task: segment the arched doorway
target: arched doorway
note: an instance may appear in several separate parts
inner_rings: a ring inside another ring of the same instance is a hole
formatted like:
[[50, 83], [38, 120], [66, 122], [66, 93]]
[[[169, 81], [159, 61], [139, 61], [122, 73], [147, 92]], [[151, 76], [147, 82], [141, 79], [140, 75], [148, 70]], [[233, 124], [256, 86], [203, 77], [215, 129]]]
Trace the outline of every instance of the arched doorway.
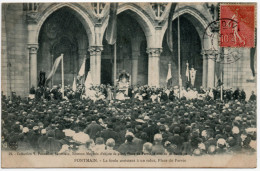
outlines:
[[[133, 16], [135, 14], [130, 10], [126, 10], [117, 15], [117, 78], [122, 71], [125, 71], [131, 75], [132, 85], [143, 85], [147, 84], [148, 80], [148, 56], [146, 52], [147, 45], [146, 42], [146, 38], [144, 32], [138, 22]], [[113, 56], [113, 46], [107, 44], [104, 35], [103, 43], [104, 49], [102, 53], [101, 68], [101, 84], [112, 84], [114, 79], [113, 76], [113, 67], [114, 63]]]
[[[186, 74], [185, 76], [187, 66], [186, 65], [187, 61], [189, 64], [189, 70], [193, 67], [196, 71], [196, 75], [194, 87], [198, 88], [203, 85], [203, 59], [201, 54], [202, 46], [202, 37], [201, 33], [204, 33], [197, 30], [202, 28], [193, 24], [199, 22], [193, 17], [189, 14], [186, 13], [179, 16], [180, 24], [180, 49], [181, 67], [180, 72], [181, 70], [182, 85], [185, 86], [186, 80]], [[163, 51], [161, 55], [161, 67], [160, 65], [161, 77], [160, 81], [162, 86], [166, 86], [166, 82], [165, 82], [168, 70], [168, 64], [171, 63], [172, 69], [171, 67], [173, 82], [173, 86], [179, 85], [178, 84], [178, 27], [178, 19], [177, 17], [172, 21], [173, 31], [173, 53], [171, 53], [168, 47], [166, 40], [166, 35], [164, 36], [163, 45]]]
[[[50, 72], [53, 64], [56, 58], [60, 56], [62, 52], [64, 55], [64, 81], [65, 85], [72, 85], [73, 81], [73, 78], [77, 76], [80, 67], [84, 59], [84, 57], [89, 52], [87, 51], [88, 45], [88, 37], [85, 29], [83, 25], [76, 15], [74, 11], [68, 7], [62, 7], [48, 16], [48, 17], [44, 22], [40, 30], [39, 37], [39, 48], [37, 56], [37, 64], [38, 72], [42, 71], [46, 72], [46, 77]], [[54, 76], [53, 76], [51, 84], [56, 85], [61, 84], [61, 69], [59, 66], [58, 68]], [[89, 71], [89, 66], [88, 64], [86, 70]]]

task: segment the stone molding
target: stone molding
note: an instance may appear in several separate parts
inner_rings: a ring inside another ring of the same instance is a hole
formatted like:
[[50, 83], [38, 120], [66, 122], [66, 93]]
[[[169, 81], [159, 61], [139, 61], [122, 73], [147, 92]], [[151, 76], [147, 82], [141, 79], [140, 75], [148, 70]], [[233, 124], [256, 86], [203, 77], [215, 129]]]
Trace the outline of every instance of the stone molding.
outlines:
[[28, 44], [29, 53], [32, 54], [37, 54], [38, 48], [38, 44]]
[[90, 46], [88, 50], [90, 52], [90, 56], [92, 56], [101, 55], [101, 54], [103, 50], [103, 46]]
[[160, 55], [162, 52], [162, 48], [148, 48], [146, 52], [148, 53], [149, 57], [160, 56]]
[[27, 12], [26, 15], [26, 20], [28, 24], [37, 24], [38, 22], [39, 17], [39, 13], [37, 12]]

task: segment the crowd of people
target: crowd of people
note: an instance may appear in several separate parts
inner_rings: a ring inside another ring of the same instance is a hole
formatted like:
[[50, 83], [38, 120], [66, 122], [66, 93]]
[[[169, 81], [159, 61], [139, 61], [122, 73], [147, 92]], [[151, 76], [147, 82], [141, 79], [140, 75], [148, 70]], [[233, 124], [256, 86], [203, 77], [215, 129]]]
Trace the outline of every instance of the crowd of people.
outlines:
[[[14, 95], [10, 98], [2, 95], [2, 150], [13, 150], [25, 152], [32, 151], [42, 153], [66, 153], [79, 152], [102, 153], [116, 153], [124, 155], [159, 155], [163, 154], [168, 155], [193, 155], [197, 156], [202, 155], [245, 153], [251, 154], [256, 148], [256, 95], [251, 95], [250, 100], [246, 102], [244, 91], [237, 90], [233, 92], [229, 90], [224, 91], [224, 100], [219, 99], [218, 90], [205, 90], [201, 87], [198, 91], [194, 89], [187, 89], [180, 93], [175, 87], [169, 89], [165, 88], [157, 88], [146, 86], [134, 87], [130, 87], [127, 93], [129, 98], [122, 100], [116, 98], [117, 94], [122, 92], [115, 91], [113, 87], [103, 85], [90, 88], [96, 92], [97, 98], [93, 99], [87, 97], [84, 88], [79, 86], [75, 92], [70, 86], [65, 87], [64, 92], [65, 98], [62, 98], [62, 94], [60, 90], [60, 86], [56, 86], [51, 89], [42, 89], [44, 88], [31, 89], [30, 93], [35, 94], [35, 98], [21, 98]], [[201, 99], [199, 95], [203, 95]]]
[[[220, 87], [214, 88], [210, 88], [206, 89], [201, 86], [198, 90], [195, 88], [187, 88], [183, 87], [179, 90], [178, 86], [172, 87], [167, 87], [161, 88], [155, 87], [151, 87], [147, 85], [141, 86], [130, 86], [127, 90], [127, 92], [122, 91], [117, 87], [101, 84], [102, 85], [93, 86], [88, 89], [81, 85], [77, 85], [77, 90], [73, 91], [70, 85], [64, 87], [64, 95], [66, 99], [86, 99], [88, 98], [95, 101], [98, 100], [111, 100], [113, 99], [122, 100], [130, 98], [131, 99], [147, 100], [158, 101], [158, 102], [171, 100], [172, 101], [176, 98], [180, 98], [188, 100], [193, 99], [199, 99], [204, 100], [215, 99], [213, 100], [221, 99], [221, 92]], [[47, 87], [38, 87], [36, 90], [34, 87], [30, 90], [30, 94], [34, 94], [36, 99], [40, 99], [43, 98], [49, 100], [54, 100], [62, 99], [62, 94], [61, 85], [57, 86], [53, 86], [51, 89]], [[225, 101], [235, 100], [244, 101], [246, 100], [246, 95], [245, 91], [238, 88], [234, 91], [231, 87], [230, 89], [224, 89], [222, 99]], [[256, 96], [253, 90], [249, 100], [254, 101], [256, 100]]]

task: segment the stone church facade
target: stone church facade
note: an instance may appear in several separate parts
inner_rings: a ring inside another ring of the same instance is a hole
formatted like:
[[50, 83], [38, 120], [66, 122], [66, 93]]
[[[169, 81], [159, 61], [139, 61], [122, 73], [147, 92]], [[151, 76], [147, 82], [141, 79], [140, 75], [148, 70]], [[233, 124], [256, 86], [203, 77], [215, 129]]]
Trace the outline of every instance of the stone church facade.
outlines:
[[[77, 74], [84, 58], [87, 57], [86, 72], [90, 69], [94, 84], [113, 84], [113, 47], [106, 42], [105, 34], [109, 18], [110, 3], [7, 3], [2, 5], [2, 45], [1, 62], [2, 76], [1, 82], [3, 94], [8, 94], [12, 91], [22, 96], [27, 96], [31, 87], [37, 87], [38, 78], [40, 70], [46, 72], [46, 77], [50, 72], [54, 61], [62, 52], [64, 55], [65, 85], [72, 84], [74, 78]], [[180, 18], [180, 28], [181, 76], [184, 83], [187, 62], [197, 70], [195, 85], [199, 87], [211, 88], [217, 86], [216, 71], [216, 63], [204, 49], [212, 41], [204, 38], [205, 31], [210, 23], [215, 20], [209, 4], [202, 4], [196, 3], [188, 4], [182, 3], [178, 4], [173, 15], [173, 41], [174, 53], [170, 52], [166, 42], [166, 31], [168, 24], [168, 16], [170, 9], [170, 4], [166, 3], [119, 3], [118, 11], [117, 42], [117, 77], [122, 70], [131, 74], [131, 85], [147, 85], [161, 87], [165, 86], [169, 63], [170, 62], [174, 86], [178, 84], [178, 51], [177, 18]], [[242, 88], [247, 91], [256, 90], [256, 80], [252, 78], [252, 73], [250, 67], [250, 49], [239, 49], [240, 56], [238, 60], [228, 64], [224, 64], [223, 77], [224, 88]], [[60, 73], [58, 69], [50, 85], [60, 84]]]

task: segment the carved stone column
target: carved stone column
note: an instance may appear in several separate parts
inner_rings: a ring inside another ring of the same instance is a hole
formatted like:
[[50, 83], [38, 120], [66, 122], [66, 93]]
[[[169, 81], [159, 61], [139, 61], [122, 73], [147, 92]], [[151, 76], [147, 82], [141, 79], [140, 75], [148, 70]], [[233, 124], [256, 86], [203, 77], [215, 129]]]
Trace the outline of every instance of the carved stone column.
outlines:
[[36, 89], [37, 85], [37, 56], [38, 44], [28, 44], [29, 53], [30, 67], [30, 88], [35, 87]]
[[207, 77], [207, 86], [208, 88], [212, 88], [215, 87], [215, 61], [212, 59], [216, 58], [214, 57], [210, 54], [208, 56], [209, 59], [206, 61], [208, 61], [207, 66], [208, 64]]
[[202, 82], [202, 86], [205, 88], [207, 88], [207, 83], [208, 77], [207, 79], [208, 75], [208, 60], [207, 56], [204, 51], [201, 53], [203, 57], [203, 71], [202, 78], [203, 76]]
[[140, 47], [143, 40], [142, 36], [137, 33], [136, 33], [134, 37], [131, 38], [132, 51], [131, 68], [132, 73], [131, 74], [131, 81], [132, 85], [137, 85], [138, 79], [138, 61], [140, 57]]
[[140, 52], [132, 52], [132, 58], [131, 65], [132, 63], [132, 67], [131, 71], [132, 70], [131, 77], [132, 81], [131, 79], [132, 85], [136, 85], [138, 81], [138, 59], [140, 55]]
[[160, 55], [162, 52], [162, 48], [148, 48], [147, 51], [149, 57], [148, 58], [148, 85], [150, 86], [154, 86], [159, 87], [160, 83]]
[[94, 85], [99, 85], [101, 82], [101, 55], [103, 48], [102, 46], [90, 46], [88, 51], [90, 52], [90, 68], [92, 79]]

